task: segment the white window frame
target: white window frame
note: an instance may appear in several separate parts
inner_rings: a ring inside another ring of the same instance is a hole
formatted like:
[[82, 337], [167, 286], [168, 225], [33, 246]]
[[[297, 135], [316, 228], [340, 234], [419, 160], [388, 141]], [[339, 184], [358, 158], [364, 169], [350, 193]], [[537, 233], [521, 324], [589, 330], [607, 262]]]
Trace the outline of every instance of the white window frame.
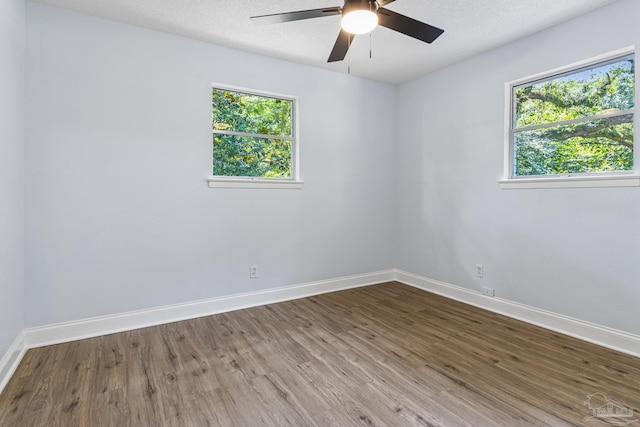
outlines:
[[[298, 116], [299, 118], [298, 104], [298, 97], [294, 96], [258, 90], [235, 86], [217, 83], [211, 83], [211, 90], [216, 89], [243, 93], [256, 96], [272, 98], [290, 101], [292, 105], [292, 110], [291, 137], [281, 138], [291, 141], [291, 177], [287, 178], [238, 177], [233, 177], [217, 176], [211, 175], [207, 180], [209, 188], [252, 188], [275, 189], [301, 189], [304, 183], [300, 177]], [[273, 136], [247, 134], [244, 136], [273, 138]], [[212, 132], [212, 137], [214, 133], [226, 134], [230, 132]]]
[[[514, 153], [513, 140], [513, 116], [515, 107], [512, 99], [514, 87], [520, 86], [574, 71], [635, 53], [635, 46], [631, 46], [611, 52], [523, 78], [505, 83], [505, 102], [504, 165], [504, 172], [503, 179], [498, 180], [501, 189], [561, 188], [635, 187], [640, 186], [640, 146], [637, 142], [638, 119], [634, 109], [634, 170], [630, 171], [587, 174], [574, 174], [533, 177], [521, 177], [513, 176], [513, 157]], [[638, 100], [638, 89], [636, 85], [635, 96]]]

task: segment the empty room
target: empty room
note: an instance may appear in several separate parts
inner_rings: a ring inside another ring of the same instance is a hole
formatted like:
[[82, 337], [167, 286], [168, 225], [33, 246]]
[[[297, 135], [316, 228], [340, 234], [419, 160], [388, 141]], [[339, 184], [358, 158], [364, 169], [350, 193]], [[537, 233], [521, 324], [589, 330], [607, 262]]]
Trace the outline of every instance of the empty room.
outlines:
[[636, 44], [640, 45], [640, 2], [636, 0], [427, 0], [1, 0], [0, 13], [0, 426], [624, 426], [640, 426], [640, 150], [635, 150]]

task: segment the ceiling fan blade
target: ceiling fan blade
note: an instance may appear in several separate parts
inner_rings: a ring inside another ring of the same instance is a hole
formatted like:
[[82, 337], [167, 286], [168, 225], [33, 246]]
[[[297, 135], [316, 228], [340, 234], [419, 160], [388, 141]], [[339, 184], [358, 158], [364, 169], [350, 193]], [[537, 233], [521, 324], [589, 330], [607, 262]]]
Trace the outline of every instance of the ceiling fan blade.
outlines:
[[355, 36], [341, 29], [337, 39], [327, 62], [333, 62], [342, 61], [345, 57], [352, 41]]
[[444, 30], [402, 15], [387, 9], [380, 8], [378, 11], [378, 21], [380, 25], [428, 43], [432, 43], [436, 39], [444, 32]]
[[341, 15], [341, 7], [330, 7], [332, 8], [327, 8], [290, 12], [249, 17], [256, 24], [264, 25], [282, 23], [306, 19], [324, 17], [324, 16]]
[[395, 1], [396, 0], [378, 0], [377, 3], [380, 8]]

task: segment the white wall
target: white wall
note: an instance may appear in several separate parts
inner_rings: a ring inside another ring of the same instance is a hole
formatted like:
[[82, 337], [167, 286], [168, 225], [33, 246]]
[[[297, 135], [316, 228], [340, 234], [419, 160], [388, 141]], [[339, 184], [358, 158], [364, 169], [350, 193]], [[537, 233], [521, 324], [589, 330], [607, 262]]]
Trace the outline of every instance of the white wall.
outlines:
[[[27, 89], [26, 214], [26, 327], [47, 324], [393, 268], [391, 199], [394, 173], [394, 128], [381, 123], [380, 117], [394, 123], [396, 91], [392, 86], [258, 56], [29, 2], [27, 9]], [[306, 182], [302, 190], [236, 190], [207, 188], [205, 179], [211, 172], [210, 84], [214, 82], [299, 96], [302, 179]], [[249, 265], [259, 264], [260, 279], [249, 280]]]
[[5, 0], [0, 3], [0, 69], [0, 360], [22, 330], [23, 323], [24, 249], [24, 199], [23, 195], [24, 183], [24, 73], [25, 51], [25, 6], [23, 0]]
[[[640, 6], [635, 0], [622, 0], [566, 23], [397, 87], [267, 58], [31, 3], [27, 7], [27, 43], [26, 252], [25, 323], [27, 327], [380, 270], [393, 267], [471, 289], [492, 286], [500, 297], [636, 334], [640, 333], [639, 315], [640, 189], [630, 188], [606, 189], [500, 190], [497, 183], [503, 172], [504, 82], [640, 42]], [[303, 190], [209, 190], [204, 180], [210, 173], [209, 83], [216, 82], [300, 96]], [[260, 264], [261, 278], [249, 280], [248, 265]], [[475, 263], [485, 264], [485, 279], [474, 278]]]
[[[484, 285], [495, 288], [497, 296], [569, 316], [637, 334], [640, 327], [640, 188], [584, 189], [499, 190], [497, 181], [503, 174], [504, 82], [564, 65], [633, 44], [640, 47], [640, 1], [622, 0], [609, 6], [529, 37], [457, 64], [399, 87], [398, 213], [396, 227], [399, 237], [398, 268], [477, 291]], [[485, 278], [474, 278], [476, 263], [485, 264]]]

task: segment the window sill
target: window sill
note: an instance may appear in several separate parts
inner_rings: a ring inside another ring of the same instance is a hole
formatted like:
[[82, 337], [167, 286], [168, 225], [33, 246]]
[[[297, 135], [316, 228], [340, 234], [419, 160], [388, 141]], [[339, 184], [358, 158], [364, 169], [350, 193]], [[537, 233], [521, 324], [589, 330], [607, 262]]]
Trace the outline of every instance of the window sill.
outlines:
[[530, 189], [553, 188], [593, 188], [616, 187], [636, 187], [640, 186], [640, 175], [632, 175], [593, 176], [574, 176], [543, 178], [524, 178], [506, 179], [498, 181], [501, 189]]
[[304, 181], [267, 179], [254, 179], [248, 178], [244, 179], [240, 178], [228, 178], [213, 177], [207, 179], [209, 188], [239, 188], [248, 189], [252, 188], [271, 189], [301, 189], [304, 183]]

